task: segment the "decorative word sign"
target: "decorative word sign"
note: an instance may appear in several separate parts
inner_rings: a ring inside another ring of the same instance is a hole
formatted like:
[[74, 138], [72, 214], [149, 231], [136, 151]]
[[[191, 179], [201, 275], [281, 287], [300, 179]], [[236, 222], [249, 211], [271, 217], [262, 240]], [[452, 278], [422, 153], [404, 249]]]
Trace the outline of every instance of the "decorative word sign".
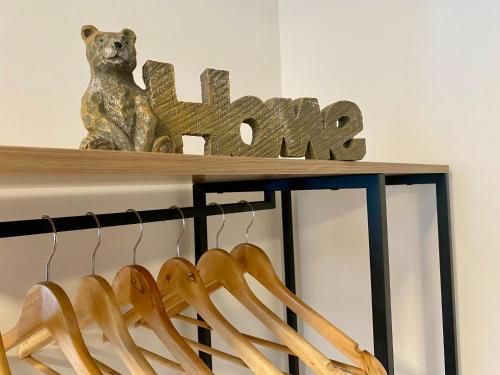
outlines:
[[[134, 83], [133, 72], [136, 66], [135, 33], [128, 28], [118, 32], [103, 32], [91, 25], [82, 26], [81, 36], [84, 41], [91, 72], [91, 80], [82, 100], [82, 120], [89, 133], [81, 142], [82, 149], [102, 149], [183, 153], [182, 135], [202, 136], [205, 140], [205, 155], [220, 155], [268, 157], [304, 157], [311, 159], [361, 160], [366, 152], [365, 140], [354, 137], [363, 130], [362, 115], [357, 105], [348, 101], [340, 101], [320, 109], [317, 99], [311, 98], [290, 99], [273, 97], [265, 102], [255, 96], [246, 96], [230, 102], [229, 71], [206, 69], [201, 76], [202, 103], [179, 102], [176, 94], [174, 69], [171, 64], [149, 61], [143, 66], [143, 74], [147, 90], [143, 90]], [[242, 140], [240, 130], [242, 122], [251, 126], [253, 135], [251, 144], [247, 144]]]
[[[205, 155], [222, 155], [268, 157], [303, 157], [314, 159], [359, 160], [364, 157], [366, 150], [364, 139], [353, 139], [363, 128], [361, 112], [356, 104], [346, 101], [341, 101], [330, 105], [321, 110], [316, 98], [303, 98], [294, 100], [282, 98], [273, 98], [264, 102], [255, 96], [246, 96], [230, 102], [229, 72], [220, 70], [206, 69], [201, 76], [202, 103], [181, 102], [176, 97], [174, 68], [171, 64], [149, 61], [143, 67], [143, 74], [153, 110], [158, 117], [157, 136], [153, 150], [182, 153], [182, 135], [202, 136], [205, 140]], [[250, 145], [243, 142], [240, 133], [241, 123], [246, 123], [252, 127], [253, 137]]]

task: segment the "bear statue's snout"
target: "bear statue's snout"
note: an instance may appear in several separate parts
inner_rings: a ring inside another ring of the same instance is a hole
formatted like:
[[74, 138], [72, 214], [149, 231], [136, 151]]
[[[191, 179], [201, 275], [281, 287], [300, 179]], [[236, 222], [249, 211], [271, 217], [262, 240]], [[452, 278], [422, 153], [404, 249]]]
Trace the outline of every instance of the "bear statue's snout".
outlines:
[[121, 49], [123, 46], [123, 45], [120, 41], [116, 41], [115, 40], [114, 45], [117, 49]]

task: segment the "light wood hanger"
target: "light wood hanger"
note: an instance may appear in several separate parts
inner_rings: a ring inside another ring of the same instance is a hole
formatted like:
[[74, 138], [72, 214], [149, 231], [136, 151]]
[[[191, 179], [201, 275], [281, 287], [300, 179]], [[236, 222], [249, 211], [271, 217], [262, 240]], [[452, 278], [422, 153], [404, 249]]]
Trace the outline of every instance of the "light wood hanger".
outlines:
[[7, 359], [5, 350], [3, 344], [2, 338], [0, 332], [0, 374], [5, 375], [9, 375], [11, 374], [9, 365]]
[[332, 374], [343, 375], [343, 371], [338, 369], [335, 364], [302, 337], [259, 300], [252, 291], [245, 280], [244, 273], [234, 258], [227, 252], [219, 248], [219, 236], [224, 226], [225, 220], [224, 210], [216, 202], [209, 205], [217, 205], [222, 213], [222, 224], [216, 236], [216, 248], [206, 251], [198, 261], [197, 268], [205, 286], [211, 292], [222, 286], [227, 290], [259, 320], [272, 332], [296, 355], [311, 369], [317, 374], [322, 375]]
[[90, 275], [82, 278], [79, 283], [78, 290], [75, 301], [75, 309], [82, 327], [84, 329], [89, 326], [92, 321], [96, 322], [104, 334], [114, 347], [129, 370], [134, 374], [143, 374], [156, 375], [156, 373], [134, 342], [128, 331], [112, 288], [106, 280], [100, 276], [96, 275]]
[[134, 342], [127, 329], [116, 297], [110, 284], [102, 277], [95, 274], [95, 260], [96, 254], [101, 242], [101, 233], [99, 220], [94, 213], [88, 211], [87, 215], [91, 215], [96, 220], [98, 241], [92, 255], [91, 270], [91, 274], [82, 278], [79, 283], [74, 305], [80, 325], [84, 330], [93, 320], [97, 323], [107, 338], [117, 350], [121, 358], [132, 373], [148, 375], [156, 375], [156, 373]]
[[[92, 254], [91, 269], [91, 274], [82, 278], [79, 283], [75, 300], [74, 307], [80, 328], [84, 330], [94, 322], [96, 322], [108, 339], [117, 350], [120, 356], [132, 373], [156, 375], [156, 373], [135, 344], [128, 331], [112, 288], [104, 278], [95, 274], [95, 258], [101, 242], [101, 230], [99, 221], [97, 217], [94, 213], [90, 212], [86, 215], [91, 215], [96, 222], [97, 228], [97, 243]], [[51, 342], [52, 338], [49, 332], [45, 330], [38, 335], [36, 339], [26, 342], [20, 352], [23, 357], [27, 357]]]
[[57, 247], [57, 233], [54, 223], [50, 217], [44, 216], [43, 218], [49, 220], [53, 230], [53, 248], [46, 264], [46, 281], [34, 285], [29, 291], [25, 299], [21, 314], [16, 325], [9, 331], [3, 335], [5, 349], [9, 350], [43, 328], [47, 328], [55, 339], [67, 359], [78, 374], [101, 375], [102, 373], [92, 358], [82, 338], [74, 310], [68, 297], [61, 287], [50, 281], [50, 264]]
[[[133, 373], [137, 373], [155, 375], [155, 372], [133, 341], [126, 327], [112, 288], [105, 279], [95, 274], [95, 257], [101, 241], [100, 230], [100, 224], [96, 215], [92, 213], [86, 213], [92, 215], [97, 224], [98, 242], [92, 254], [92, 259], [91, 274], [82, 278], [79, 283], [78, 290], [75, 300], [74, 306], [80, 327], [83, 329], [87, 328], [92, 322], [96, 322], [108, 339], [118, 351], [120, 356], [127, 366]], [[31, 347], [25, 344], [22, 350], [22, 356], [25, 357], [35, 352], [31, 349], [39, 349], [51, 342], [51, 337], [50, 332], [46, 331], [30, 343]]]
[[[158, 288], [153, 277], [145, 268], [135, 265], [131, 265], [123, 268], [117, 275], [113, 284], [116, 294], [118, 306], [126, 306], [132, 304], [133, 308], [125, 314], [126, 325], [137, 320], [146, 320], [167, 348], [173, 353], [176, 358], [185, 358], [185, 365], [187, 374], [204, 374], [208, 375], [212, 373], [190, 347], [172, 324], [163, 307]], [[26, 358], [50, 343], [53, 339], [49, 331], [38, 333], [28, 340], [22, 343], [19, 352], [20, 358]], [[180, 365], [139, 347], [144, 356], [158, 360], [160, 357], [162, 364], [183, 370]], [[141, 234], [134, 248], [133, 260], [136, 260], [136, 250], [142, 238], [142, 219], [138, 216], [141, 223]], [[91, 319], [86, 319], [86, 324], [90, 324]]]
[[135, 210], [128, 210], [135, 213], [139, 220], [141, 228], [140, 236], [134, 247], [133, 254], [133, 264], [122, 268], [117, 274], [112, 284], [114, 290], [118, 298], [118, 302], [121, 306], [132, 305], [134, 309], [151, 328], [180, 364], [187, 374], [194, 375], [214, 375], [211, 371], [197, 355], [174, 327], [163, 306], [160, 292], [156, 283], [153, 277], [146, 268], [135, 264], [136, 250], [142, 238], [143, 232], [143, 228], [142, 219]]
[[259, 374], [283, 374], [235, 328], [228, 322], [212, 303], [205, 289], [202, 281], [195, 267], [189, 262], [182, 258], [174, 258], [167, 261], [162, 267], [159, 274], [157, 282], [162, 294], [171, 294], [176, 293], [197, 311], [223, 338], [235, 351], [254, 373]]
[[[255, 219], [255, 212], [250, 202], [244, 200], [239, 203], [246, 203], [252, 209], [252, 219], [246, 229], [246, 243], [238, 245], [231, 251], [231, 255], [237, 260], [243, 270], [249, 273], [289, 308], [293, 311], [326, 339], [343, 354], [361, 368], [364, 373], [368, 375], [387, 375], [386, 371], [377, 359], [370, 353], [359, 348], [359, 344], [331, 323], [300, 299], [287, 288], [276, 274], [271, 262], [264, 251], [257, 246], [249, 243], [249, 231]], [[348, 372], [351, 367], [347, 367], [344, 369]]]
[[123, 267], [116, 275], [112, 285], [119, 299], [121, 306], [132, 305], [135, 310], [148, 325], [177, 360], [187, 374], [195, 375], [200, 374], [213, 374], [195, 353], [173, 325], [163, 306], [160, 293], [153, 277], [144, 267], [137, 265], [132, 265]]
[[226, 320], [213, 304], [209, 297], [202, 281], [195, 267], [187, 260], [179, 257], [179, 246], [180, 240], [185, 228], [185, 222], [182, 210], [173, 206], [172, 208], [178, 209], [183, 219], [183, 228], [180, 236], [177, 242], [177, 257], [169, 260], [163, 264], [160, 270], [157, 281], [160, 291], [163, 296], [174, 295], [178, 295], [196, 310], [223, 338], [235, 351], [254, 373], [259, 374], [277, 374], [282, 375], [282, 373], [260, 352], [233, 326]]
[[[164, 306], [167, 311], [169, 316], [183, 320], [191, 324], [195, 324], [203, 328], [212, 329], [206, 322], [187, 317], [179, 314], [190, 305], [185, 300], [175, 293], [162, 295]], [[244, 334], [245, 337], [251, 342], [255, 344], [260, 345], [289, 354], [293, 354], [288, 347], [250, 335]], [[360, 368], [330, 359], [338, 368], [349, 374], [357, 375], [378, 374], [377, 372], [370, 373]], [[127, 324], [140, 324], [140, 318], [132, 309], [126, 319]], [[247, 228], [246, 235], [248, 241], [248, 231], [253, 222], [253, 218], [252, 221]], [[211, 292], [210, 289], [219, 287], [219, 285], [212, 285], [207, 292]], [[371, 354], [367, 352], [368, 358], [372, 357], [377, 362], [378, 362]], [[357, 347], [357, 344], [346, 336], [348, 340], [351, 340]], [[385, 375], [384, 371], [379, 373]], [[372, 368], [377, 368], [375, 364]], [[276, 277], [279, 282], [279, 278], [276, 275]], [[252, 209], [254, 208], [250, 205]]]
[[269, 259], [263, 250], [255, 245], [244, 243], [233, 248], [231, 254], [237, 261], [243, 270], [251, 274], [254, 278], [300, 317], [304, 321], [307, 323], [349, 359], [363, 370], [366, 375], [387, 375], [386, 371], [377, 359], [367, 351], [359, 349], [359, 344], [352, 339], [291, 292], [286, 287], [278, 277]]
[[[219, 289], [219, 285], [226, 289], [260, 321], [284, 344], [310, 368], [316, 374], [322, 375], [331, 374], [342, 375], [345, 373], [338, 369], [335, 363], [326, 357], [275, 314], [258, 299], [249, 287], [237, 262], [230, 254], [221, 249], [211, 249], [204, 253], [197, 264], [197, 268], [204, 283], [210, 292]], [[211, 287], [217, 285], [215, 288]]]

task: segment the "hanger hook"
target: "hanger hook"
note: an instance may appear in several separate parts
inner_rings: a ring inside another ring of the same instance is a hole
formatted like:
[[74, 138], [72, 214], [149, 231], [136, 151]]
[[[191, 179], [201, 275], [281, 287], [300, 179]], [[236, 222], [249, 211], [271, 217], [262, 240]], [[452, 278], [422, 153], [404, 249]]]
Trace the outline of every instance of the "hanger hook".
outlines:
[[95, 260], [97, 251], [100, 246], [101, 242], [101, 227], [100, 222], [96, 214], [92, 212], [87, 212], [86, 215], [89, 215], [93, 217], [96, 223], [97, 233], [97, 242], [91, 257], [91, 273], [94, 277], [95, 275]]
[[180, 213], [182, 220], [182, 228], [180, 233], [178, 237], [176, 245], [177, 257], [180, 257], [180, 242], [183, 236], [186, 226], [185, 217], [183, 212], [182, 209], [177, 206], [173, 205], [174, 206], [169, 207], [169, 209], [175, 209]]
[[255, 211], [252, 204], [249, 202], [245, 200], [242, 200], [238, 203], [244, 203], [248, 205], [251, 209], [252, 213], [252, 218], [246, 229], [245, 235], [246, 237], [246, 243], [249, 243], [249, 231], [253, 224], [254, 224], [255, 218]]
[[136, 251], [138, 247], [138, 246], [142, 240], [143, 236], [143, 231], [144, 227], [143, 226], [143, 222], [142, 218], [138, 212], [136, 210], [132, 209], [128, 209], [127, 212], [131, 212], [135, 214], [137, 217], [139, 221], [140, 227], [140, 233], [139, 237], [136, 242], [133, 249], [133, 265], [136, 265]]
[[222, 231], [225, 225], [225, 213], [221, 205], [215, 202], [213, 202], [208, 205], [210, 206], [214, 205], [217, 206], [219, 208], [222, 214], [222, 222], [220, 227], [216, 235], [216, 248], [219, 248], [219, 238]]
[[41, 219], [45, 219], [49, 221], [53, 231], [53, 244], [51, 253], [48, 258], [45, 267], [46, 278], [46, 282], [49, 283], [50, 281], [50, 268], [52, 259], [55, 254], [57, 247], [58, 241], [57, 236], [57, 232], [55, 224], [53, 220], [50, 216], [46, 215], [43, 215]]

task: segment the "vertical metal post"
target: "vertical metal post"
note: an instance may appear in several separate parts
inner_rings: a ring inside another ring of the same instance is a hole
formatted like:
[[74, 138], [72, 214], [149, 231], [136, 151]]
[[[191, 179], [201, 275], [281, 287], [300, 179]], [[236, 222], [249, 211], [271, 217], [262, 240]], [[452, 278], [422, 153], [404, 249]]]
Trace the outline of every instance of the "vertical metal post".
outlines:
[[366, 194], [367, 194], [368, 225], [369, 233], [370, 260], [372, 303], [374, 346], [374, 354], [386, 369], [389, 375], [394, 375], [391, 306], [389, 264], [386, 203], [385, 180], [384, 175], [370, 175], [368, 179]]
[[[195, 261], [197, 262], [206, 250], [208, 246], [207, 241], [207, 217], [194, 217], [194, 229], [195, 251]], [[206, 206], [206, 193], [197, 186], [193, 184], [193, 206]], [[198, 326], [198, 342], [211, 347], [211, 334], [210, 330]], [[200, 351], [199, 356], [208, 367], [212, 370], [212, 356], [206, 353]], [[198, 319], [203, 320], [203, 319], [198, 314]]]
[[[293, 221], [292, 202], [291, 191], [286, 190], [281, 192], [282, 217], [283, 239], [285, 278], [285, 284], [291, 292], [296, 293], [295, 264], [294, 254], [293, 227]], [[289, 354], [288, 359], [289, 368], [288, 369], [290, 374], [295, 375], [299, 375], [299, 362], [297, 357]], [[297, 322], [297, 317], [294, 312], [287, 308], [286, 310], [287, 322], [295, 331], [298, 327]]]
[[437, 218], [438, 222], [439, 258], [440, 265], [441, 293], [444, 347], [445, 369], [445, 375], [458, 375], [458, 363], [455, 313], [454, 296], [452, 238], [451, 232], [450, 213], [449, 183], [447, 174], [442, 174], [437, 177], [436, 188]]

